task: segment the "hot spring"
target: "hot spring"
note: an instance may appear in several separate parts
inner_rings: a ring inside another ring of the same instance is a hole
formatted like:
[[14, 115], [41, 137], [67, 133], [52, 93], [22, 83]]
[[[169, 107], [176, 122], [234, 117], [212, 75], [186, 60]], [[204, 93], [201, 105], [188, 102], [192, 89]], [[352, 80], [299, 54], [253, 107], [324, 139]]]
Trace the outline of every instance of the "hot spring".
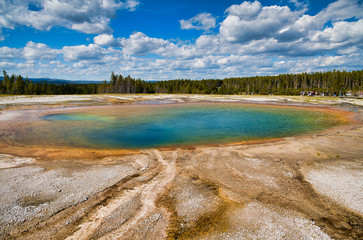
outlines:
[[310, 132], [320, 131], [339, 124], [340, 120], [328, 112], [310, 108], [260, 105], [218, 103], [197, 103], [191, 104], [141, 105], [125, 105], [58, 109], [40, 115], [14, 132], [14, 141], [26, 145], [113, 149], [131, 149], [184, 146], [188, 145], [215, 144], [296, 136], [306, 134]]

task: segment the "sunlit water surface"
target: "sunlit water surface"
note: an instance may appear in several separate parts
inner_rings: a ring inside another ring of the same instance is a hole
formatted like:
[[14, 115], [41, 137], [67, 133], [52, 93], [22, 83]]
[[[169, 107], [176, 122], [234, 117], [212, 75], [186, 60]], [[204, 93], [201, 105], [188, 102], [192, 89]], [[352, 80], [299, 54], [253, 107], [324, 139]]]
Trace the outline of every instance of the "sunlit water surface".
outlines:
[[103, 108], [87, 108], [69, 112], [65, 111], [59, 113], [42, 116], [39, 122], [32, 123], [17, 137], [17, 141], [27, 144], [50, 146], [61, 146], [95, 148], [124, 148], [128, 149], [177, 146], [201, 144], [212, 144], [294, 136], [325, 129], [339, 124], [339, 120], [324, 112], [310, 109], [269, 106], [263, 106], [243, 104], [217, 104], [205, 103], [203, 104], [180, 104], [153, 106], [118, 106]]

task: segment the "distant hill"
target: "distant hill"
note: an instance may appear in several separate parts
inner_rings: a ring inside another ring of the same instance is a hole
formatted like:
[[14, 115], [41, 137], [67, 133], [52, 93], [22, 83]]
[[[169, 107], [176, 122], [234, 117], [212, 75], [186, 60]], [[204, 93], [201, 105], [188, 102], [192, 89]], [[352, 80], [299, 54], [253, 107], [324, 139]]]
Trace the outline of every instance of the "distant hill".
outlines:
[[[82, 80], [70, 80], [60, 79], [42, 78], [30, 78], [28, 79], [34, 83], [38, 83], [46, 81], [49, 83], [58, 84], [93, 84], [91, 83], [97, 84], [103, 82], [101, 81]], [[0, 81], [1, 81], [5, 78], [3, 77], [4, 76], [0, 77]], [[24, 80], [26, 79], [24, 78], [23, 78]]]

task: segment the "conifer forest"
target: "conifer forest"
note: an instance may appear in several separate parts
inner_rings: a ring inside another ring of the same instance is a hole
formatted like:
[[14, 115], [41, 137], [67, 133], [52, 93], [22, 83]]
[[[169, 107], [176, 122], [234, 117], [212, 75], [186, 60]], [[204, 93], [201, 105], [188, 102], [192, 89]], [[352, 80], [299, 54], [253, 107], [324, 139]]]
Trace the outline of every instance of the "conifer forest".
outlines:
[[309, 92], [317, 92], [326, 96], [335, 96], [348, 94], [356, 95], [363, 90], [363, 70], [353, 71], [342, 71], [336, 70], [325, 72], [306, 73], [294, 74], [283, 74], [275, 76], [266, 76], [244, 77], [219, 79], [195, 80], [182, 79], [163, 81], [146, 81], [139, 79], [135, 79], [129, 76], [124, 77], [120, 74], [111, 73], [110, 80], [97, 83], [53, 83], [45, 81], [34, 83], [26, 77], [25, 79], [20, 75], [11, 75], [10, 77], [4, 69], [3, 73], [4, 77], [0, 84], [0, 94], [17, 95], [49, 95], [72, 94], [124, 93], [128, 94], [135, 93], [145, 93], [152, 94], [157, 93], [180, 94], [253, 94], [266, 95], [270, 94], [277, 95], [305, 95]]

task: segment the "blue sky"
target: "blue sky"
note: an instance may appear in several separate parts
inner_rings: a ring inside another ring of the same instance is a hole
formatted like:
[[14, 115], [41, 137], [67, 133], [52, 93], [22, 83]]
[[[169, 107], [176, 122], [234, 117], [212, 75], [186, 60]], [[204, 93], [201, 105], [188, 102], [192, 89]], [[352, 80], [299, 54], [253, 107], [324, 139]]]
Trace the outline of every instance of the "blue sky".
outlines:
[[207, 0], [26, 0], [0, 0], [0, 68], [8, 72], [31, 77], [45, 77], [78, 80], [99, 80], [108, 79], [112, 71], [116, 73], [146, 80], [189, 79], [203, 79], [305, 72], [324, 71], [335, 69], [355, 70], [362, 69], [363, 55], [363, 2], [359, 0], [316, 1], [308, 0], [267, 0], [261, 1]]

